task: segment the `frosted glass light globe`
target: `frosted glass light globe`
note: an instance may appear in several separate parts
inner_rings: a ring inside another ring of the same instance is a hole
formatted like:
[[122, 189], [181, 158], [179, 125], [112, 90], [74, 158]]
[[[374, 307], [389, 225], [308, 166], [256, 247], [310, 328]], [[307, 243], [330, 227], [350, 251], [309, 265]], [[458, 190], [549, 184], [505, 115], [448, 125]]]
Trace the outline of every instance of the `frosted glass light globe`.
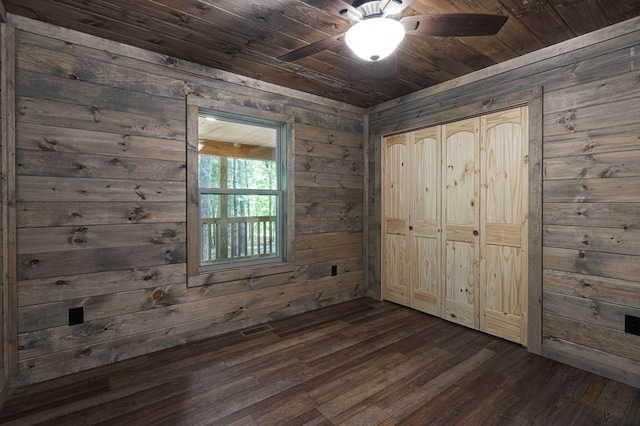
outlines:
[[345, 42], [357, 56], [365, 60], [373, 62], [383, 59], [390, 55], [394, 51], [405, 36], [405, 27], [396, 20], [388, 18], [376, 17], [362, 20], [351, 27], [347, 32], [345, 36]]

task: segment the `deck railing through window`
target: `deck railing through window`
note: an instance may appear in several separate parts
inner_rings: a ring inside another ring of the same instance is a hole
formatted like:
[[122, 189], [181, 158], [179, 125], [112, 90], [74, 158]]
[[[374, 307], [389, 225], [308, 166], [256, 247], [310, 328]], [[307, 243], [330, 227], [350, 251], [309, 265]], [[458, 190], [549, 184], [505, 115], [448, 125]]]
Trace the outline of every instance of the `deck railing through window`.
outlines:
[[277, 232], [276, 216], [252, 216], [254, 217], [210, 218], [201, 218], [202, 263], [214, 263], [220, 261], [239, 260], [277, 256], [276, 240]]

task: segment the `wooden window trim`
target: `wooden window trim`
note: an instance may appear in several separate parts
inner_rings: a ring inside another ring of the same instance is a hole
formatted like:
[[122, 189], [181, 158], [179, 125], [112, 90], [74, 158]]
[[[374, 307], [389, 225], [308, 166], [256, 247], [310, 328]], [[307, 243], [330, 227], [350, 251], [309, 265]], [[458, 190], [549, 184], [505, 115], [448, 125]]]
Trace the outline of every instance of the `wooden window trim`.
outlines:
[[[295, 261], [294, 239], [295, 233], [294, 200], [295, 152], [294, 121], [292, 117], [279, 113], [229, 104], [214, 100], [193, 95], [188, 95], [186, 101], [187, 138], [186, 143], [187, 153], [187, 283], [189, 287], [200, 286], [290, 272], [294, 271]], [[278, 259], [258, 263], [244, 262], [214, 270], [202, 271], [200, 267], [199, 238], [199, 217], [198, 208], [199, 204], [197, 167], [198, 161], [198, 130], [197, 121], [200, 107], [208, 109], [278, 122], [285, 123], [286, 153], [286, 175], [283, 180], [284, 203], [285, 207], [283, 218], [284, 237], [283, 246], [285, 260]]]

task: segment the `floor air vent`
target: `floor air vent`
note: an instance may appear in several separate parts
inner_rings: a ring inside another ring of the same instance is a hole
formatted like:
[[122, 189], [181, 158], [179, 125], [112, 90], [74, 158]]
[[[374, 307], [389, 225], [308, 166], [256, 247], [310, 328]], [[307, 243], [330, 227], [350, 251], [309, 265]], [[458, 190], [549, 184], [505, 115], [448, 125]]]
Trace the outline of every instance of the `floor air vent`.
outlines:
[[271, 330], [273, 330], [271, 326], [267, 324], [265, 324], [253, 328], [241, 331], [240, 332], [241, 336], [247, 337], [251, 336]]

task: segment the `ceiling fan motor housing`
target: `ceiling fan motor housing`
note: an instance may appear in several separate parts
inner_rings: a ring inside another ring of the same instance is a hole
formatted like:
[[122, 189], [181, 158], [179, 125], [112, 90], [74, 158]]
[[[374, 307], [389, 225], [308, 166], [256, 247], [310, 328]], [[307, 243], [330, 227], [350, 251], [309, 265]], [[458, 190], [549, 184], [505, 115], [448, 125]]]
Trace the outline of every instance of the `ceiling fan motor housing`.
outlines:
[[[361, 1], [356, 1], [352, 6], [362, 13], [362, 17], [358, 19], [350, 14], [345, 16], [353, 23], [370, 18], [376, 17], [380, 17], [385, 15], [383, 10], [381, 6], [382, 2], [381, 0], [365, 0]], [[401, 13], [393, 15], [388, 14], [384, 17], [392, 19], [398, 19], [401, 17]]]

